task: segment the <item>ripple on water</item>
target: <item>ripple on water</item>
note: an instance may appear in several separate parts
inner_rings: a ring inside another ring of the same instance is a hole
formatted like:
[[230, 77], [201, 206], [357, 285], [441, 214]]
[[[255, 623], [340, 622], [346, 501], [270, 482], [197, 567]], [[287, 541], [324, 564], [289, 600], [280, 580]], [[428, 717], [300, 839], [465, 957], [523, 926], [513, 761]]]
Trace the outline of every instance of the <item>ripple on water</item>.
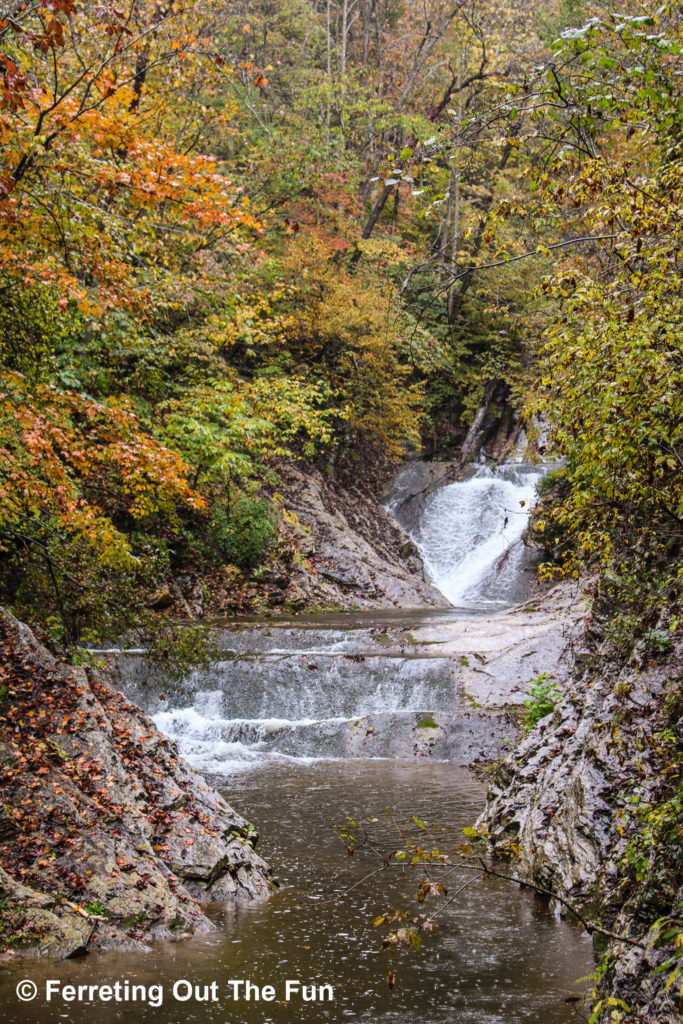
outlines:
[[[450, 851], [462, 838], [461, 829], [474, 821], [483, 804], [485, 787], [465, 771], [441, 762], [327, 762], [306, 765], [267, 765], [221, 783], [227, 798], [242, 812], [247, 812], [262, 833], [261, 848], [285, 884], [269, 901], [212, 908], [220, 929], [210, 935], [174, 944], [158, 944], [149, 954], [99, 953], [80, 961], [11, 970], [0, 985], [7, 1024], [57, 1018], [76, 1024], [91, 1023], [94, 1008], [72, 1006], [56, 1014], [38, 1003], [20, 1007], [10, 991], [19, 977], [59, 977], [74, 982], [126, 978], [144, 984], [161, 983], [169, 993], [174, 980], [185, 977], [201, 985], [217, 980], [223, 994], [227, 979], [248, 978], [259, 985], [273, 984], [281, 994], [287, 978], [335, 985], [335, 1000], [330, 1004], [231, 1002], [224, 998], [216, 1005], [166, 1003], [161, 1007], [98, 1005], [97, 1024], [178, 1024], [192, 1020], [200, 1024], [337, 1021], [353, 1018], [374, 1024], [569, 1024], [573, 1004], [564, 1001], [583, 990], [573, 982], [593, 971], [592, 945], [580, 930], [553, 916], [543, 900], [498, 879], [474, 880], [438, 920], [441, 936], [429, 938], [419, 952], [404, 952], [395, 957], [380, 948], [385, 929], [372, 927], [373, 917], [401, 906], [413, 912], [414, 877], [381, 871], [354, 889], [350, 888], [378, 865], [373, 853], [360, 851], [351, 858], [327, 824], [378, 817], [372, 839], [382, 851], [402, 843], [385, 809], [389, 805], [401, 827], [415, 839], [425, 835], [412, 822], [412, 814], [440, 827], [424, 841]], [[396, 987], [390, 992], [384, 977], [388, 967], [396, 974]]]

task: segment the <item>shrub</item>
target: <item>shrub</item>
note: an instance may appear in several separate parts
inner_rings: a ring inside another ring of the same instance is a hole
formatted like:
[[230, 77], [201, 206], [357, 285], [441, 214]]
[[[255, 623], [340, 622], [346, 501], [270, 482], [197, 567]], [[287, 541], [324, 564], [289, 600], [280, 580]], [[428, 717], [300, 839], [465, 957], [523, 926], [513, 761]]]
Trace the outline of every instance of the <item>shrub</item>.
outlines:
[[527, 714], [523, 727], [525, 733], [529, 731], [543, 718], [550, 713], [561, 699], [562, 695], [553, 679], [552, 674], [542, 673], [536, 678], [530, 679], [529, 695], [524, 704]]
[[568, 478], [566, 466], [562, 465], [551, 470], [539, 479], [536, 485], [536, 490], [539, 498], [543, 498], [561, 489], [566, 489], [568, 485]]
[[262, 563], [266, 552], [275, 534], [275, 513], [270, 503], [263, 499], [242, 497], [231, 507], [221, 506], [214, 511], [209, 531], [209, 543], [214, 557], [226, 560], [242, 568], [254, 567]]

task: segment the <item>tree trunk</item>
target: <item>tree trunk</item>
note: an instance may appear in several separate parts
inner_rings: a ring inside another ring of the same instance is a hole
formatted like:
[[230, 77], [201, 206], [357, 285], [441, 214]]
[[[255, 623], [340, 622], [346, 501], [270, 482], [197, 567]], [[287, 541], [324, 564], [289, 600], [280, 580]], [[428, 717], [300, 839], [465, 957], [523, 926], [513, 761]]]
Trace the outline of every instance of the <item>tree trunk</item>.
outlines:
[[371, 21], [371, 0], [363, 0], [362, 7], [363, 37], [362, 35], [362, 56], [363, 66], [367, 68], [369, 57], [369, 45]]
[[398, 187], [396, 187], [394, 194], [392, 221], [392, 232], [395, 236], [397, 232], [397, 227], [399, 210], [400, 200], [400, 191]]
[[[457, 259], [460, 237], [460, 190], [461, 184], [460, 155], [458, 150], [453, 171], [455, 189], [451, 246], [450, 268], [452, 279], [457, 275]], [[460, 130], [463, 112], [463, 93], [462, 89], [463, 67], [463, 47], [460, 45], [457, 86], [458, 90], [458, 130]], [[454, 279], [448, 291], [448, 318], [450, 324], [455, 320], [456, 297], [455, 283]]]
[[369, 239], [385, 205], [392, 192], [397, 186], [393, 185], [385, 185], [377, 200], [363, 229], [362, 234], [362, 239]]
[[327, 93], [326, 116], [326, 141], [328, 148], [330, 143], [331, 121], [330, 96], [332, 73], [331, 48], [331, 15], [330, 8], [331, 0], [327, 0], [326, 5], [326, 34], [327, 56]]
[[[138, 55], [133, 82], [133, 96], [129, 105], [129, 113], [135, 113], [139, 108], [150, 62], [150, 46], [146, 44]], [[151, 21], [152, 37], [155, 29], [170, 14], [172, 7], [172, 1], [167, 5], [157, 2], [155, 11]]]
[[460, 465], [462, 466], [478, 453], [483, 441], [478, 441], [478, 436], [482, 429], [488, 409], [497, 389], [503, 382], [498, 377], [487, 382], [482, 399], [462, 446], [460, 457]]
[[348, 0], [343, 0], [342, 7], [342, 29], [340, 71], [342, 77], [345, 73], [346, 68], [347, 52], [348, 22]]

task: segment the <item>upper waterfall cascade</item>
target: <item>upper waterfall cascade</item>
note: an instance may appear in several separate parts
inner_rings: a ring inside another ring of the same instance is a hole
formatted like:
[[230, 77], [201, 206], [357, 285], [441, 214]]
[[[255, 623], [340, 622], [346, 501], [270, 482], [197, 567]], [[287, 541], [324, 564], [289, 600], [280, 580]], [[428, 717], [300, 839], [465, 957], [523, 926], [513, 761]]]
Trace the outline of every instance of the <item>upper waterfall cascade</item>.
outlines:
[[[522, 537], [537, 496], [536, 485], [547, 471], [547, 466], [512, 463], [493, 468], [478, 465], [466, 479], [436, 489], [424, 499], [416, 524], [406, 523], [422, 557], [427, 577], [454, 606], [461, 608], [492, 610], [523, 600], [527, 588], [526, 569], [530, 560]], [[399, 475], [393, 495], [387, 505], [401, 519], [400, 505], [405, 492]]]

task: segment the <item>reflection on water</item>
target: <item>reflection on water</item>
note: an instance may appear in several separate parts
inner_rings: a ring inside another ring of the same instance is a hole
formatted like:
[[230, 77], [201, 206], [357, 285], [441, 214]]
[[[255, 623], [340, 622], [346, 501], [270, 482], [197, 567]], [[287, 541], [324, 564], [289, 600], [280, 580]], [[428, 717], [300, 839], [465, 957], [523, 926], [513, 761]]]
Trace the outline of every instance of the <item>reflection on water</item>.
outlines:
[[[226, 786], [226, 797], [261, 828], [261, 849], [284, 881], [283, 888], [268, 901], [213, 908], [218, 928], [208, 936], [156, 946], [148, 953], [95, 953], [80, 961], [14, 967], [0, 977], [0, 998], [8, 1024], [33, 1024], [40, 1021], [177, 1024], [181, 1022], [255, 1024], [356, 1020], [374, 1024], [564, 1024], [576, 1018], [574, 997], [585, 987], [573, 983], [593, 970], [591, 943], [580, 930], [554, 917], [543, 900], [496, 879], [474, 881], [438, 919], [441, 935], [428, 938], [420, 951], [392, 955], [380, 947], [386, 928], [373, 928], [373, 917], [401, 906], [414, 912], [415, 876], [383, 870], [351, 889], [380, 863], [370, 851], [359, 851], [351, 858], [323, 818], [337, 824], [377, 817], [373, 841], [384, 851], [402, 843], [384, 810], [389, 805], [399, 822], [411, 822], [413, 814], [445, 829], [424, 841], [452, 851], [481, 808], [486, 788], [465, 771], [445, 763], [385, 761], [326, 761], [310, 765], [265, 763], [241, 774]], [[75, 984], [123, 981], [164, 986], [165, 1002], [157, 1009], [144, 1004], [46, 1004], [42, 998], [22, 1006], [13, 990], [21, 978], [35, 979], [42, 993], [47, 977]], [[282, 1001], [286, 979], [298, 979], [303, 985], [332, 983], [336, 992], [333, 1002]], [[230, 979], [248, 979], [258, 986], [273, 985], [278, 1002], [234, 1001], [228, 998]], [[216, 982], [218, 1002], [173, 1002], [172, 984], [182, 977], [203, 988]], [[385, 978], [388, 966], [396, 975], [396, 987], [390, 991]]]

